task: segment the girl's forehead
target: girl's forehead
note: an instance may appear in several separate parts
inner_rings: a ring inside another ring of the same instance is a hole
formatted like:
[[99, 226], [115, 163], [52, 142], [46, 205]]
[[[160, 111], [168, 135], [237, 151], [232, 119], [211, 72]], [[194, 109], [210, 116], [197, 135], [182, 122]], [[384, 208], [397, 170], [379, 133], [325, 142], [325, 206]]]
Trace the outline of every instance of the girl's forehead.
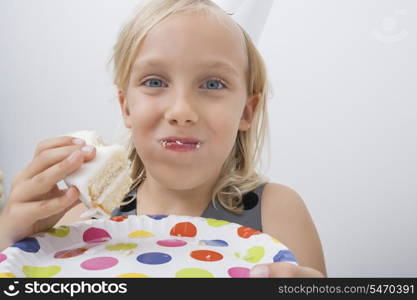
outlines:
[[135, 65], [145, 63], [146, 60], [156, 63], [157, 58], [176, 61], [180, 59], [183, 61], [192, 61], [202, 63], [208, 63], [227, 66], [231, 69], [239, 72], [244, 71], [247, 64], [247, 57], [243, 34], [232, 20], [227, 20], [227, 17], [218, 18], [214, 16], [192, 13], [182, 13], [170, 16], [154, 26], [147, 34], [141, 44], [135, 61]]

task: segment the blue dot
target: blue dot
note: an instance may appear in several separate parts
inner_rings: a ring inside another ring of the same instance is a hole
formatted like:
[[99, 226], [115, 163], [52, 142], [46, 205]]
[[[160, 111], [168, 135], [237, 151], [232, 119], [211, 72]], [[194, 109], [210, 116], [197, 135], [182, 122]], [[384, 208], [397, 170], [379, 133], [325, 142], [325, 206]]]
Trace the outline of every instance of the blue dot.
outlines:
[[225, 247], [229, 246], [227, 242], [223, 240], [200, 240], [200, 243], [204, 245], [210, 246]]
[[140, 255], [137, 257], [137, 261], [145, 264], [149, 264], [154, 265], [167, 263], [167, 262], [171, 261], [172, 257], [169, 255], [165, 253], [155, 252], [148, 252], [150, 253], [145, 253]]
[[296, 260], [291, 251], [287, 250], [280, 250], [273, 258], [273, 262], [282, 262], [289, 261], [296, 262]]
[[153, 219], [158, 220], [168, 217], [168, 215], [146, 215], [149, 217]]
[[39, 251], [40, 250], [40, 246], [38, 241], [34, 238], [26, 238], [12, 245], [11, 247], [16, 247], [26, 252], [35, 253]]

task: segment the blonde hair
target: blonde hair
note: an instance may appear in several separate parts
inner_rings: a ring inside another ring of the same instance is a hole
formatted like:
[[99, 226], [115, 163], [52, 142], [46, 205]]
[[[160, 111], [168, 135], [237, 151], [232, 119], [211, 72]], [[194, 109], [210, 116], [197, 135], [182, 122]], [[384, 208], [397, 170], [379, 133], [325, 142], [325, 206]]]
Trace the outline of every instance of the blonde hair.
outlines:
[[[265, 177], [257, 173], [255, 169], [260, 161], [265, 139], [269, 137], [267, 106], [266, 104], [269, 88], [266, 69], [263, 59], [253, 43], [250, 37], [240, 25], [233, 21], [242, 30], [243, 40], [243, 45], [246, 49], [249, 62], [247, 76], [247, 95], [258, 95], [258, 101], [251, 127], [246, 131], [239, 131], [233, 148], [223, 165], [218, 179], [212, 192], [212, 200], [214, 207], [216, 198], [225, 209], [238, 214], [242, 212], [243, 208], [242, 199], [243, 195], [268, 181]], [[148, 0], [140, 4], [137, 11], [122, 28], [113, 49], [113, 55], [110, 61], [114, 59], [114, 83], [119, 90], [126, 92], [129, 82], [132, 66], [139, 47], [146, 34], [157, 24], [172, 14], [182, 12], [193, 12], [212, 13], [219, 21], [222, 14], [228, 16], [222, 9], [210, 0]], [[146, 176], [145, 167], [134, 146], [132, 134], [131, 133], [128, 148], [129, 157], [132, 162], [132, 171], [131, 175], [133, 180], [131, 191], [139, 186]], [[122, 205], [126, 205], [131, 201], [122, 203]]]

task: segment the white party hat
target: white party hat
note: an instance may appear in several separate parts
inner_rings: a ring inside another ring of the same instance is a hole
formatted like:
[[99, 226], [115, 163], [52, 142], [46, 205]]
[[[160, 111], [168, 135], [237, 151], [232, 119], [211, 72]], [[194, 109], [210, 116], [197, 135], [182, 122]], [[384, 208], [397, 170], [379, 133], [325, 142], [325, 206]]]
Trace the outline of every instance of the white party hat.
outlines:
[[231, 14], [231, 16], [240, 26], [244, 28], [251, 38], [255, 45], [257, 44], [262, 33], [274, 0], [213, 0], [216, 4], [222, 8], [226, 13]]

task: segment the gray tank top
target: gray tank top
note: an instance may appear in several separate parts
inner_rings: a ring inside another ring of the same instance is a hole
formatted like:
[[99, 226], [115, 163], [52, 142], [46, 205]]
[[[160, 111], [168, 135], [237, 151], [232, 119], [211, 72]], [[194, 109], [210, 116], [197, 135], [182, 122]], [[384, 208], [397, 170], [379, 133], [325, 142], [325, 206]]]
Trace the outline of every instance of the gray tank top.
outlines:
[[[244, 209], [241, 214], [236, 214], [225, 209], [220, 203], [216, 202], [216, 209], [211, 201], [201, 216], [205, 218], [211, 218], [228, 221], [252, 228], [262, 232], [261, 207], [262, 192], [266, 183], [264, 183], [253, 190], [247, 193], [243, 197], [243, 201]], [[121, 206], [113, 211], [111, 215], [112, 217], [117, 216], [121, 216], [136, 215], [136, 199], [126, 205]], [[128, 193], [123, 200], [123, 202], [127, 202], [132, 199], [137, 192], [137, 187]]]

